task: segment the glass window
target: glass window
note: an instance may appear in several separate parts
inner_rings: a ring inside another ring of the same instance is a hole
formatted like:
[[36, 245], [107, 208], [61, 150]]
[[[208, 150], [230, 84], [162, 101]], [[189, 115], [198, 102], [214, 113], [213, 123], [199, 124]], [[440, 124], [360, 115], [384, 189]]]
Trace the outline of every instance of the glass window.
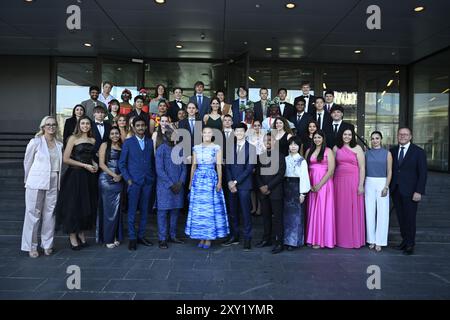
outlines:
[[[301, 87], [301, 83], [305, 81], [309, 81], [311, 88], [310, 93], [314, 95], [314, 70], [311, 68], [306, 68], [300, 67], [293, 65], [281, 65], [279, 69], [278, 78], [278, 88], [273, 89], [285, 88], [288, 90], [287, 95], [286, 101], [287, 101], [293, 104], [295, 98], [302, 95]], [[276, 93], [274, 91], [274, 96]]]
[[375, 130], [380, 131], [383, 135], [383, 144], [388, 147], [396, 142], [396, 137], [399, 121], [399, 102], [400, 98], [399, 89], [399, 71], [392, 69], [387, 70], [368, 70], [366, 74], [365, 110], [365, 124], [364, 137], [370, 147], [370, 134]]
[[449, 140], [448, 116], [449, 104], [449, 96], [450, 54], [450, 50], [448, 50], [417, 63], [413, 67], [413, 88], [414, 92], [413, 99], [414, 106], [413, 117], [413, 141], [417, 144], [425, 149], [427, 157], [429, 168], [433, 169], [446, 171], [448, 170]]
[[63, 132], [64, 124], [66, 119], [72, 116], [72, 111], [74, 106], [89, 98], [89, 87], [95, 83], [94, 71], [95, 67], [94, 63], [68, 63], [64, 62], [62, 63], [57, 63], [57, 74], [56, 97], [56, 113], [61, 135]]
[[133, 98], [138, 94], [138, 80], [139, 68], [141, 68], [141, 65], [124, 63], [123, 64], [117, 63], [103, 63], [102, 66], [102, 81], [108, 81], [113, 83], [113, 87], [110, 94], [118, 100], [121, 101], [121, 93], [125, 88], [130, 90]]
[[323, 74], [323, 87], [320, 91], [324, 95], [326, 90], [334, 90], [334, 103], [341, 105], [344, 109], [344, 120], [355, 125], [356, 132], [358, 131], [357, 124], [357, 118], [358, 80], [357, 69], [354, 67], [325, 67]]

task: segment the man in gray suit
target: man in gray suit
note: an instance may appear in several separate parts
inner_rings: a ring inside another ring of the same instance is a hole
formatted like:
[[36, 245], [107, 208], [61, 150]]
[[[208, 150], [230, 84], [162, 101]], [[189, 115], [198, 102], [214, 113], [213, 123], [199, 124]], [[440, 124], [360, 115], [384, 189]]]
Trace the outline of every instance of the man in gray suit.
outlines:
[[106, 115], [107, 113], [107, 106], [102, 102], [98, 100], [100, 90], [98, 86], [91, 86], [89, 89], [89, 93], [91, 98], [80, 103], [85, 108], [86, 112], [86, 115], [91, 118], [92, 121], [94, 119], [93, 114], [93, 109], [97, 106], [101, 106], [104, 108]]
[[209, 113], [210, 107], [210, 98], [206, 96], [203, 95], [204, 87], [204, 83], [201, 81], [197, 81], [194, 86], [195, 95], [189, 98], [189, 102], [193, 102], [197, 105], [198, 109], [198, 114], [201, 120], [202, 118], [203, 120], [204, 115]]

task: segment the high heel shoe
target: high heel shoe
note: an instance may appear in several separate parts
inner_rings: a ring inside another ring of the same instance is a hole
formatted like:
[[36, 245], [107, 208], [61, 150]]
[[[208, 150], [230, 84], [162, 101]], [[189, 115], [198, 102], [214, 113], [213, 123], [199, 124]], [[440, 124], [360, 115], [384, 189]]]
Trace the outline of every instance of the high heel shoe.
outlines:
[[204, 244], [203, 247], [203, 249], [209, 249], [211, 246], [211, 244], [207, 245], [208, 244]]
[[86, 239], [85, 239], [84, 243], [81, 239], [78, 234], [76, 236], [79, 243], [81, 243], [78, 245], [82, 248], [85, 248], [89, 246], [89, 245]]
[[81, 248], [81, 246], [79, 245], [74, 246], [70, 240], [69, 238], [69, 243], [72, 250], [77, 251], [79, 251]]
[[199, 248], [203, 248], [203, 243], [200, 242], [197, 246]]

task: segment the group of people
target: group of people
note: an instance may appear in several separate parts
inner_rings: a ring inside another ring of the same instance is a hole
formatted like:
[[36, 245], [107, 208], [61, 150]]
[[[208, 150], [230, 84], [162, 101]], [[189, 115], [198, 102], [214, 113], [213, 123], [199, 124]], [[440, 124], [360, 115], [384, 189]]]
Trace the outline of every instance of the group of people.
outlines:
[[[69, 235], [70, 246], [74, 251], [89, 246], [84, 232], [95, 228], [97, 242], [105, 244], [107, 248], [116, 248], [123, 240], [122, 220], [127, 214], [128, 250], [136, 250], [137, 245], [152, 246], [152, 242], [146, 237], [147, 216], [153, 211], [157, 212], [158, 244], [161, 249], [168, 249], [168, 243], [184, 243], [177, 235], [178, 218], [183, 210], [187, 215], [184, 233], [190, 238], [199, 240], [198, 247], [208, 249], [216, 239], [223, 239], [222, 246], [231, 246], [243, 242], [244, 251], [252, 248], [252, 212], [261, 212], [265, 232], [256, 247], [271, 247], [274, 254], [308, 245], [314, 248], [359, 248], [369, 243], [369, 248], [378, 251], [387, 246], [389, 223], [390, 194], [398, 217], [403, 242], [397, 247], [409, 255], [414, 252], [417, 205], [425, 191], [427, 171], [425, 152], [411, 142], [413, 132], [404, 126], [398, 130], [398, 145], [388, 150], [382, 147], [382, 132], [374, 131], [370, 136], [372, 148], [358, 146], [354, 125], [343, 121], [344, 109], [333, 102], [334, 93], [328, 90], [323, 97], [315, 97], [309, 93], [310, 83], [302, 83], [303, 94], [295, 99], [293, 105], [286, 101], [287, 89], [279, 89], [275, 100], [269, 100], [267, 88], [260, 89], [260, 101], [253, 103], [248, 100], [248, 89], [241, 85], [236, 92], [239, 98], [229, 105], [224, 101], [226, 93], [220, 89], [212, 99], [203, 94], [204, 84], [199, 81], [194, 85], [195, 93], [186, 105], [182, 100], [182, 88], [174, 88], [175, 101], [165, 100], [165, 86], [157, 85], [154, 100], [139, 94], [130, 106], [131, 92], [124, 89], [121, 104], [110, 95], [112, 84], [106, 81], [101, 94], [98, 87], [90, 87], [90, 99], [74, 106], [72, 117], [65, 121], [63, 142], [58, 139], [58, 127], [55, 117], [47, 116], [42, 119], [38, 132], [28, 145], [24, 160], [26, 196], [26, 208], [21, 250], [29, 252], [30, 257], [38, 257], [38, 228], [41, 223], [41, 245], [46, 255], [52, 254], [54, 232], [59, 229]], [[62, 175], [63, 163], [69, 167]], [[141, 219], [136, 227], [138, 211]]]

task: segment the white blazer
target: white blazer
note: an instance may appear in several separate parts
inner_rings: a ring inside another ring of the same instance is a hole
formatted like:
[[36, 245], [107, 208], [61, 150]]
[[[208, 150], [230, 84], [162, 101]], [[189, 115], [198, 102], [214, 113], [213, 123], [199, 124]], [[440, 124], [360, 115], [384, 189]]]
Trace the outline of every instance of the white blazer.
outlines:
[[[50, 182], [51, 166], [49, 150], [44, 136], [32, 138], [27, 146], [24, 159], [24, 178], [25, 188], [40, 190], [50, 190]], [[63, 144], [59, 141], [55, 140], [59, 157], [60, 171], [62, 167], [62, 148]], [[58, 180], [58, 190], [60, 185]], [[59, 181], [61, 176], [59, 175]]]

